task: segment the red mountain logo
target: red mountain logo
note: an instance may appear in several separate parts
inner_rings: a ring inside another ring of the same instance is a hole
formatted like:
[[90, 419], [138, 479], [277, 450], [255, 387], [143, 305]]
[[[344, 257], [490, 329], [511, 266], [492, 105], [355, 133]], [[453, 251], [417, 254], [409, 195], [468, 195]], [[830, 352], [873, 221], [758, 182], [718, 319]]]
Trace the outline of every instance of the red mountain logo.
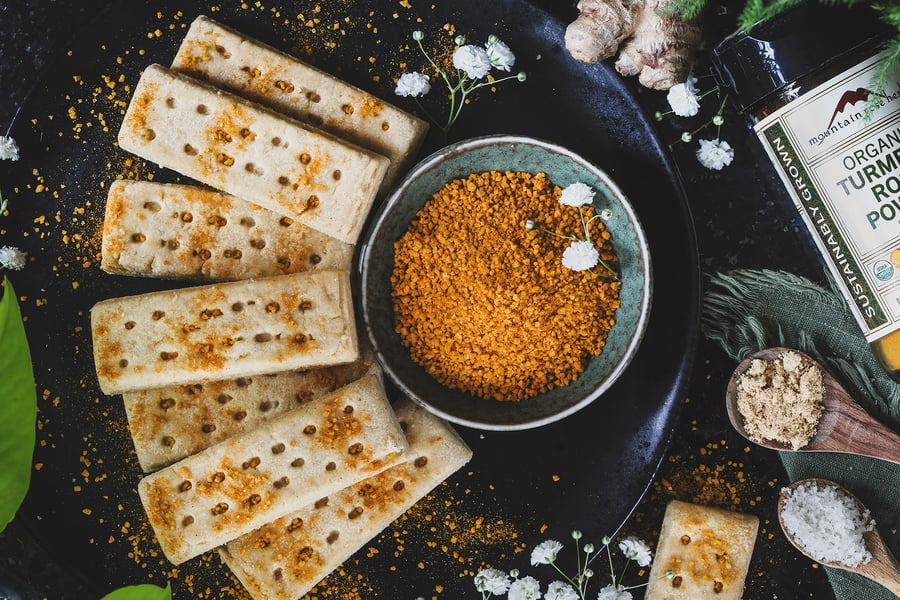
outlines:
[[849, 90], [843, 93], [837, 104], [836, 108], [826, 129], [826, 131], [830, 129], [838, 115], [842, 113], [848, 106], [852, 106], [860, 102], [866, 102], [874, 92], [864, 88], [858, 88], [855, 90]]

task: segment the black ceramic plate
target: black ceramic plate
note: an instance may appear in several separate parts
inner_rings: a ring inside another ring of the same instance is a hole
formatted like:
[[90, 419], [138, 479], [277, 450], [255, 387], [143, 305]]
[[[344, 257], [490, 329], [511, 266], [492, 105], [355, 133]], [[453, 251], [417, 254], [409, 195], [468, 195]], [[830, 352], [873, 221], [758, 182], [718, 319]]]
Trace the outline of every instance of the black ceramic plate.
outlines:
[[[40, 79], [11, 132], [22, 147], [22, 159], [8, 170], [2, 187], [11, 204], [3, 243], [22, 247], [31, 256], [27, 268], [12, 275], [26, 317], [39, 391], [39, 431], [31, 491], [19, 516], [47, 545], [102, 593], [120, 585], [172, 580], [177, 597], [229, 597], [236, 584], [213, 553], [174, 569], [158, 552], [135, 491], [141, 474], [132, 450], [120, 397], [102, 396], [94, 375], [89, 328], [89, 308], [101, 299], [178, 286], [172, 283], [107, 275], [98, 268], [99, 242], [106, 187], [115, 177], [147, 177], [174, 182], [175, 174], [145, 163], [116, 148], [115, 137], [125, 105], [143, 67], [152, 62], [169, 63], [189, 22], [202, 12], [279, 48], [299, 55], [365, 89], [417, 112], [416, 104], [392, 96], [393, 82], [402, 71], [426, 65], [409, 37], [414, 28], [426, 32], [426, 46], [451, 51], [453, 34], [464, 33], [477, 43], [495, 32], [518, 54], [518, 68], [528, 71], [527, 83], [510, 82], [479, 95], [446, 138], [435, 127], [422, 150], [422, 157], [451, 141], [493, 133], [525, 134], [562, 144], [603, 168], [621, 187], [638, 212], [650, 242], [654, 274], [654, 306], [644, 342], [625, 375], [603, 397], [575, 416], [537, 430], [509, 433], [460, 430], [476, 454], [469, 465], [345, 565], [344, 574], [328, 578], [319, 597], [336, 597], [355, 588], [362, 597], [474, 596], [471, 575], [484, 565], [528, 569], [527, 554], [514, 553], [549, 537], [566, 540], [571, 529], [578, 528], [595, 541], [618, 530], [643, 495], [662, 460], [678, 414], [695, 346], [699, 297], [699, 265], [692, 224], [677, 179], [647, 117], [619, 77], [605, 65], [586, 66], [571, 60], [562, 45], [564, 23], [521, 0], [409, 2], [252, 2], [200, 3], [163, 0], [152, 3], [125, 3], [102, 15]], [[442, 95], [433, 91], [424, 104], [433, 113], [444, 111]]]

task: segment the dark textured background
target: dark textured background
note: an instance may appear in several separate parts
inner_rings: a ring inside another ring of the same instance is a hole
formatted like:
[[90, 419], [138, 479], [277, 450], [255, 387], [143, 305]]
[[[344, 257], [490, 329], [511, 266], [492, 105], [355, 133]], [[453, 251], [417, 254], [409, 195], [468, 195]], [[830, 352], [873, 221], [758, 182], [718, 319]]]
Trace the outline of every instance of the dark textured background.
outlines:
[[[673, 154], [684, 179], [686, 194], [695, 218], [703, 271], [709, 273], [734, 267], [763, 268], [786, 268], [821, 281], [821, 265], [801, 225], [759, 147], [742, 119], [731, 113], [723, 135], [736, 149], [735, 163], [720, 173], [700, 169], [689, 148], [678, 144]], [[747, 477], [778, 482], [752, 511], [769, 520], [768, 530], [780, 535], [774, 522], [774, 496], [784, 477], [775, 453], [749, 447], [732, 432], [725, 418], [722, 400], [723, 390], [734, 364], [713, 345], [701, 341], [682, 419], [671, 448], [673, 460], [666, 463], [658, 481], [677, 481], [684, 464], [702, 462], [706, 456], [710, 464], [738, 463]], [[44, 65], [65, 50], [69, 39], [88, 26], [103, 26], [102, 15], [97, 23], [90, 23], [110, 2], [98, 0], [6, 0], [0, 3], [0, 133], [5, 133]], [[36, 545], [23, 525], [14, 521], [0, 537], [0, 599], [91, 598], [91, 593], [63, 567], [49, 561], [44, 550]], [[765, 546], [774, 556], [755, 555], [745, 599], [832, 598], [821, 572], [783, 543]], [[704, 21], [707, 39], [710, 46], [727, 33], [733, 25], [737, 9], [735, 4], [712, 2]], [[666, 110], [665, 95], [633, 86], [648, 111]], [[638, 514], [653, 515], [664, 505], [665, 493], [651, 493]], [[574, 1], [540, 0], [542, 4], [567, 17], [575, 16]], [[678, 123], [665, 122], [659, 128], [666, 141], [678, 139]], [[738, 485], [739, 481], [723, 481], [722, 486]], [[3, 178], [3, 166], [0, 162], [0, 185]], [[703, 72], [705, 59], [697, 69]]]

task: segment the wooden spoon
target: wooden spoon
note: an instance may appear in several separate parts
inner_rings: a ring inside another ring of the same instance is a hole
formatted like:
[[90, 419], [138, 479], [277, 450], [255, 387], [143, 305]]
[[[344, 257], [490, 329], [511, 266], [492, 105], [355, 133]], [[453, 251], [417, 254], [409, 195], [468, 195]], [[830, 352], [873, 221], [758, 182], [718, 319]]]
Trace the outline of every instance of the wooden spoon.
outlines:
[[818, 366], [823, 375], [824, 394], [823, 403], [824, 407], [816, 433], [807, 445], [797, 451], [804, 452], [840, 452], [857, 454], [900, 463], [900, 436], [870, 416], [822, 366], [804, 353], [786, 348], [775, 347], [762, 350], [750, 356], [739, 364], [732, 375], [726, 390], [726, 409], [732, 425], [742, 436], [759, 445], [771, 449], [793, 451], [790, 446], [776, 441], [760, 441], [751, 439], [745, 428], [737, 404], [737, 387], [740, 376], [747, 370], [754, 359], [775, 360], [788, 351], [797, 352]]
[[866, 549], [872, 554], [871, 560], [853, 567], [837, 562], [824, 562], [819, 560], [806, 551], [785, 526], [782, 516], [786, 499], [797, 487], [805, 483], [815, 483], [821, 486], [833, 486], [849, 496], [855, 503], [862, 514], [866, 511], [865, 507], [856, 497], [841, 486], [833, 482], [822, 479], [813, 478], [796, 481], [781, 491], [778, 504], [778, 516], [781, 527], [788, 540], [802, 553], [812, 559], [825, 565], [857, 573], [866, 577], [880, 584], [895, 594], [900, 595], [900, 564], [887, 547], [882, 538], [875, 527], [863, 534]]

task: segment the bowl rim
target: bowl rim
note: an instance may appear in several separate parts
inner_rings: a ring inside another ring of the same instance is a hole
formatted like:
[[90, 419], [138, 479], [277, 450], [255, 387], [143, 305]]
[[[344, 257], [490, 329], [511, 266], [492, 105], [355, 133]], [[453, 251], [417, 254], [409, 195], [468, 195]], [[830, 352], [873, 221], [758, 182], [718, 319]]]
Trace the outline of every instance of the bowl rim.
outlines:
[[[494, 431], [515, 431], [535, 428], [559, 421], [586, 407], [606, 392], [621, 376], [634, 358], [646, 332], [652, 306], [652, 262], [646, 233], [629, 199], [604, 170], [580, 155], [557, 143], [525, 135], [501, 133], [472, 137], [449, 144], [435, 151], [414, 165], [380, 205], [361, 241], [358, 254], [357, 273], [359, 280], [360, 311], [365, 333], [373, 348], [376, 359], [382, 370], [402, 393], [434, 414], [448, 421], [475, 429]], [[387, 218], [391, 208], [408, 189], [419, 172], [430, 169], [446, 158], [496, 143], [519, 144], [535, 146], [566, 157], [590, 172], [606, 187], [619, 203], [633, 225], [640, 262], [645, 265], [638, 317], [634, 331], [620, 359], [599, 385], [577, 402], [559, 411], [539, 418], [511, 423], [491, 423], [458, 416], [441, 409], [421, 398], [407, 386], [386, 358], [370, 323], [368, 284], [371, 278], [371, 270], [362, 267], [372, 261], [373, 240]]]

